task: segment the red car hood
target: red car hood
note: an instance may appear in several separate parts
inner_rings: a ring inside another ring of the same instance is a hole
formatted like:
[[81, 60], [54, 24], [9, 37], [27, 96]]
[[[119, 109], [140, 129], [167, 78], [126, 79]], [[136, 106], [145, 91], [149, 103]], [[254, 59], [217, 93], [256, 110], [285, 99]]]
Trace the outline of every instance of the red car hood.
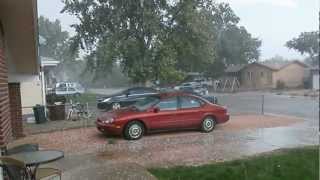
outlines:
[[112, 110], [102, 114], [99, 118], [100, 119], [104, 119], [117, 118], [121, 117], [135, 114], [139, 112], [140, 111], [138, 111], [134, 108], [130, 107], [126, 107], [128, 108], [123, 108], [116, 110]]

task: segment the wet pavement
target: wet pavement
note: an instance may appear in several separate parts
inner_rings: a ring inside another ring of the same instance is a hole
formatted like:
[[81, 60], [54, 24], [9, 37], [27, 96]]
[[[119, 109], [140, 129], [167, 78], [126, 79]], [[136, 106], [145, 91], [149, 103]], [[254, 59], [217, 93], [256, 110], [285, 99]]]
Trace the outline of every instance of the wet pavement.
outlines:
[[[292, 117], [280, 116], [238, 115], [240, 116], [232, 116], [231, 120], [227, 123], [219, 126], [211, 133], [203, 133], [196, 131], [190, 131], [154, 134], [148, 135], [137, 141], [126, 141], [119, 137], [106, 137], [102, 135], [94, 128], [73, 129], [69, 130], [42, 134], [32, 135], [14, 142], [14, 144], [27, 143], [39, 143], [41, 148], [48, 149], [59, 149], [65, 151], [66, 158], [75, 159], [81, 159], [87, 156], [90, 168], [95, 166], [90, 164], [98, 163], [97, 159], [104, 163], [102, 167], [119, 163], [137, 164], [143, 167], [164, 167], [180, 165], [198, 165], [212, 162], [223, 161], [242, 158], [248, 156], [266, 152], [277, 149], [319, 144], [319, 138], [317, 128], [317, 121], [314, 122], [306, 121]], [[66, 174], [73, 172], [77, 169], [88, 165], [76, 163], [67, 163], [63, 161], [57, 161], [56, 166], [61, 169], [65, 169]]]
[[261, 114], [262, 110], [262, 95], [264, 95], [264, 111], [265, 113], [281, 115], [285, 115], [297, 117], [312, 121], [315, 120], [319, 120], [319, 97], [289, 96], [291, 95], [277, 95], [276, 93], [262, 92], [242, 92], [238, 93], [214, 93], [211, 95], [216, 95], [220, 104], [227, 106], [229, 111], [234, 114], [241, 113], [250, 113]]

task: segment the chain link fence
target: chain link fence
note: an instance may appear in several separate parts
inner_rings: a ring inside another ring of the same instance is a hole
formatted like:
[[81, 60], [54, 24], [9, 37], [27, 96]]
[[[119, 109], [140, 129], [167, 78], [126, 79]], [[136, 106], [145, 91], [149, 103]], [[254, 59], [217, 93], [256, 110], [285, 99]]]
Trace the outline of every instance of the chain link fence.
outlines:
[[232, 93], [228, 94], [226, 93], [222, 94], [216, 93], [211, 95], [217, 96], [219, 104], [227, 107], [231, 115], [242, 114], [273, 114], [291, 116], [298, 117], [306, 119], [319, 119], [319, 97], [305, 96], [278, 95], [274, 93], [252, 92], [244, 92], [242, 93]]

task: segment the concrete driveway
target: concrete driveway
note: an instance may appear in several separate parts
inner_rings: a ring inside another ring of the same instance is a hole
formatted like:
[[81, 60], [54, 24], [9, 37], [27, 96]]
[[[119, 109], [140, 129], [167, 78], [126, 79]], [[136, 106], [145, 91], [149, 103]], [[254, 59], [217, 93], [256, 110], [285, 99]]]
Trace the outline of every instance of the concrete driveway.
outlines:
[[[294, 147], [319, 144], [318, 129], [303, 119], [281, 116], [239, 115], [237, 116], [232, 116], [230, 121], [223, 125], [219, 125], [212, 133], [203, 133], [196, 131], [190, 131], [166, 133], [148, 135], [137, 141], [126, 141], [119, 137], [106, 137], [102, 135], [94, 128], [90, 128], [74, 129], [49, 133], [33, 135], [15, 141], [12, 146], [23, 143], [39, 143], [41, 148], [48, 149], [58, 149], [62, 150], [66, 153], [66, 157], [49, 165], [63, 170], [65, 179], [77, 179], [79, 172], [88, 171], [86, 174], [94, 174], [94, 172], [101, 172], [99, 176], [104, 177], [107, 175], [102, 172], [110, 172], [111, 177], [118, 175], [119, 179], [125, 179], [132, 172], [136, 172], [137, 179], [154, 179], [143, 168], [158, 167], [164, 167], [180, 165], [197, 165], [220, 161], [236, 159], [281, 148]], [[129, 167], [134, 166], [137, 170]], [[122, 174], [127, 176], [119, 176]]]

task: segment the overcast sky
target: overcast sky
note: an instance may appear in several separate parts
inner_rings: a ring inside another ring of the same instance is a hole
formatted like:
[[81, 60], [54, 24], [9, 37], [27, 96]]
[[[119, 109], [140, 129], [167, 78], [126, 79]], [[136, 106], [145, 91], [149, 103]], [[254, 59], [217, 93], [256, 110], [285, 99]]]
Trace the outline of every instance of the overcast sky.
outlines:
[[[261, 53], [261, 60], [278, 55], [291, 59], [301, 59], [304, 57], [292, 50], [288, 50], [284, 45], [286, 41], [298, 36], [301, 32], [308, 31], [313, 31], [319, 28], [318, 16], [319, 8], [319, 0], [217, 0], [220, 2], [228, 2], [237, 15], [241, 18], [240, 25], [245, 26], [248, 31], [255, 37], [257, 37], [262, 40]], [[73, 29], [69, 27], [72, 24], [77, 22], [75, 18], [65, 14], [60, 14], [60, 12], [63, 7], [61, 0], [38, 0], [38, 14], [47, 17], [52, 20], [57, 19], [61, 21], [63, 29], [68, 31], [73, 34]]]

